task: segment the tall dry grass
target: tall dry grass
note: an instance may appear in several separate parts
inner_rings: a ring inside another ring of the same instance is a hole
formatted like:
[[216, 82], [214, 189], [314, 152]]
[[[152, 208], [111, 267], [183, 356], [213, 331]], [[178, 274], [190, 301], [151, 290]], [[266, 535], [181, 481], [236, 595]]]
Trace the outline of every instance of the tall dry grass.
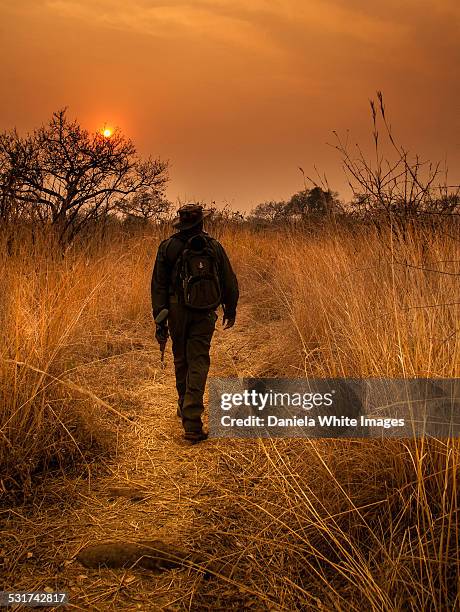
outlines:
[[[459, 606], [458, 490], [459, 448], [458, 441], [283, 441], [229, 444], [221, 449], [221, 464], [231, 467], [232, 479], [217, 482], [223, 493], [215, 501], [230, 542], [238, 535], [240, 555], [249, 561], [253, 593], [259, 593], [259, 602], [291, 609], [447, 610]], [[315, 232], [293, 230], [256, 232], [248, 227], [230, 226], [216, 229], [238, 271], [244, 301], [252, 313], [247, 340], [251, 348], [251, 362], [245, 366], [255, 375], [306, 376], [459, 376], [459, 244], [455, 228], [413, 229], [403, 238], [389, 228], [343, 228], [334, 225]], [[125, 236], [119, 232], [97, 246], [80, 247], [57, 256], [50, 238], [32, 240], [20, 236], [1, 247], [0, 296], [1, 329], [0, 344], [0, 476], [4, 485], [27, 483], [33, 471], [54, 462], [63, 465], [89, 451], [88, 444], [102, 444], [95, 420], [109, 420], [111, 407], [96, 398], [88, 382], [77, 377], [80, 364], [97, 358], [97, 347], [107, 342], [118, 328], [151, 325], [149, 298], [150, 273], [159, 235]]]
[[[460, 278], [459, 239], [449, 231], [415, 228], [403, 238], [388, 229], [364, 228], [359, 231], [345, 230], [332, 226], [331, 231], [324, 230], [321, 236], [283, 233], [268, 236], [254, 249], [255, 239], [246, 247], [250, 260], [245, 273], [258, 284], [253, 306], [267, 323], [279, 318], [287, 322], [288, 326], [281, 326], [282, 334], [269, 348], [271, 366], [277, 374], [308, 376], [456, 377], [460, 372], [460, 341], [458, 331], [460, 308]], [[281, 346], [283, 351], [272, 350]]]
[[147, 290], [154, 254], [159, 237], [151, 236], [131, 238], [120, 233], [106, 238], [103, 244], [86, 244], [62, 253], [51, 235], [32, 236], [22, 227], [15, 239], [3, 237], [0, 247], [0, 315], [1, 319], [0, 352], [0, 475], [4, 489], [29, 486], [31, 474], [36, 470], [84, 459], [85, 451], [107, 446], [108, 428], [102, 436], [93, 421], [109, 420], [108, 405], [98, 399], [79, 376], [79, 366], [97, 357], [98, 349], [109, 342], [112, 335], [128, 323], [143, 320], [149, 313]]
[[[460, 445], [458, 440], [388, 440], [260, 441], [256, 447], [237, 444], [221, 458], [224, 466], [233, 476], [221, 490], [227, 515], [237, 518], [228, 526], [229, 548], [236, 545], [254, 560], [251, 586], [269, 608], [273, 601], [287, 609], [420, 610], [455, 610], [460, 606], [459, 490]], [[241, 233], [232, 237], [254, 313], [255, 337], [264, 335], [265, 341], [258, 351], [258, 374], [287, 376], [458, 377], [460, 372], [459, 300], [460, 266], [458, 233], [452, 224], [434, 229], [417, 227], [401, 235], [393, 228], [325, 228], [322, 233], [281, 232], [258, 236]]]

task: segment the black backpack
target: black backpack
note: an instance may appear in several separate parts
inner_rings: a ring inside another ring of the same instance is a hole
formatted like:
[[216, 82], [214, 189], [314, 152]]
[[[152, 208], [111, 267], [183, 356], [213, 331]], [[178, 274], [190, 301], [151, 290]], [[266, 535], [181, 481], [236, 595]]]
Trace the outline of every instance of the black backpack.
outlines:
[[221, 287], [219, 277], [218, 263], [215, 249], [209, 237], [200, 233], [189, 238], [186, 242], [175, 263], [174, 283], [182, 303], [191, 310], [211, 310], [217, 308], [221, 302]]

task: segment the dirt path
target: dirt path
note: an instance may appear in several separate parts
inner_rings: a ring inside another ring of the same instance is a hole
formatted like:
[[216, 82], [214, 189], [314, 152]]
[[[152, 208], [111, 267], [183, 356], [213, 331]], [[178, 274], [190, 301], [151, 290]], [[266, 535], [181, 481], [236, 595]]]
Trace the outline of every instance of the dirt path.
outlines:
[[[2, 589], [40, 590], [46, 588], [70, 592], [71, 610], [176, 610], [205, 608], [203, 597], [197, 597], [201, 589], [225, 593], [227, 586], [216, 578], [205, 582], [199, 573], [181, 568], [157, 575], [144, 570], [86, 570], [74, 557], [85, 544], [106, 541], [134, 542], [143, 539], [159, 539], [183, 549], [202, 550], [213, 555], [213, 545], [209, 538], [214, 521], [213, 500], [219, 491], [212, 485], [220, 479], [219, 455], [215, 450], [229, 441], [211, 440], [193, 447], [183, 440], [181, 424], [175, 415], [176, 399], [171, 351], [168, 345], [165, 370], [161, 368], [157, 345], [150, 336], [152, 329], [117, 330], [105, 344], [97, 360], [78, 369], [80, 380], [121, 414], [109, 417], [118, 426], [116, 455], [101, 468], [96, 464], [88, 467], [88, 476], [75, 478], [64, 476], [44, 480], [33, 507], [28, 504], [3, 513], [0, 552], [6, 577]], [[240, 308], [238, 324], [233, 330], [223, 332], [220, 321], [213, 342], [211, 376], [225, 375], [230, 376], [250, 372], [250, 351], [246, 334], [250, 321], [248, 308]], [[214, 598], [211, 610], [219, 607]]]

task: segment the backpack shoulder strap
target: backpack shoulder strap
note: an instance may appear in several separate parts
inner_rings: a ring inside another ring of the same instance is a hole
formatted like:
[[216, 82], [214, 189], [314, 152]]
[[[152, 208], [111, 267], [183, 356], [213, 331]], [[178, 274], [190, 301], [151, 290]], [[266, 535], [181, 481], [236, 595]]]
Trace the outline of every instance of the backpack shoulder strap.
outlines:
[[218, 240], [208, 235], [206, 237], [208, 246], [212, 251], [212, 252], [218, 266], [219, 268], [221, 264], [221, 261], [219, 249], [220, 244]]
[[170, 266], [174, 266], [177, 260], [184, 249], [186, 244], [186, 240], [178, 233], [173, 235], [166, 241], [165, 248], [165, 254], [167, 259]]

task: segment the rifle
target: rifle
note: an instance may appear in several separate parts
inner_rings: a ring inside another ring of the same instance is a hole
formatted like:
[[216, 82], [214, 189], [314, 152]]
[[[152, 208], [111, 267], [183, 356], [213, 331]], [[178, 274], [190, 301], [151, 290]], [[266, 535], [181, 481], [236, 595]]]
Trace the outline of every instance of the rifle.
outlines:
[[[169, 313], [168, 309], [164, 308], [160, 312], [155, 319], [155, 322], [157, 326], [157, 335], [158, 333], [158, 328], [163, 325]], [[161, 355], [161, 363], [164, 364], [164, 354], [168, 336], [167, 329], [166, 330], [166, 334], [162, 337], [160, 336], [161, 340], [157, 338], [159, 342]]]

